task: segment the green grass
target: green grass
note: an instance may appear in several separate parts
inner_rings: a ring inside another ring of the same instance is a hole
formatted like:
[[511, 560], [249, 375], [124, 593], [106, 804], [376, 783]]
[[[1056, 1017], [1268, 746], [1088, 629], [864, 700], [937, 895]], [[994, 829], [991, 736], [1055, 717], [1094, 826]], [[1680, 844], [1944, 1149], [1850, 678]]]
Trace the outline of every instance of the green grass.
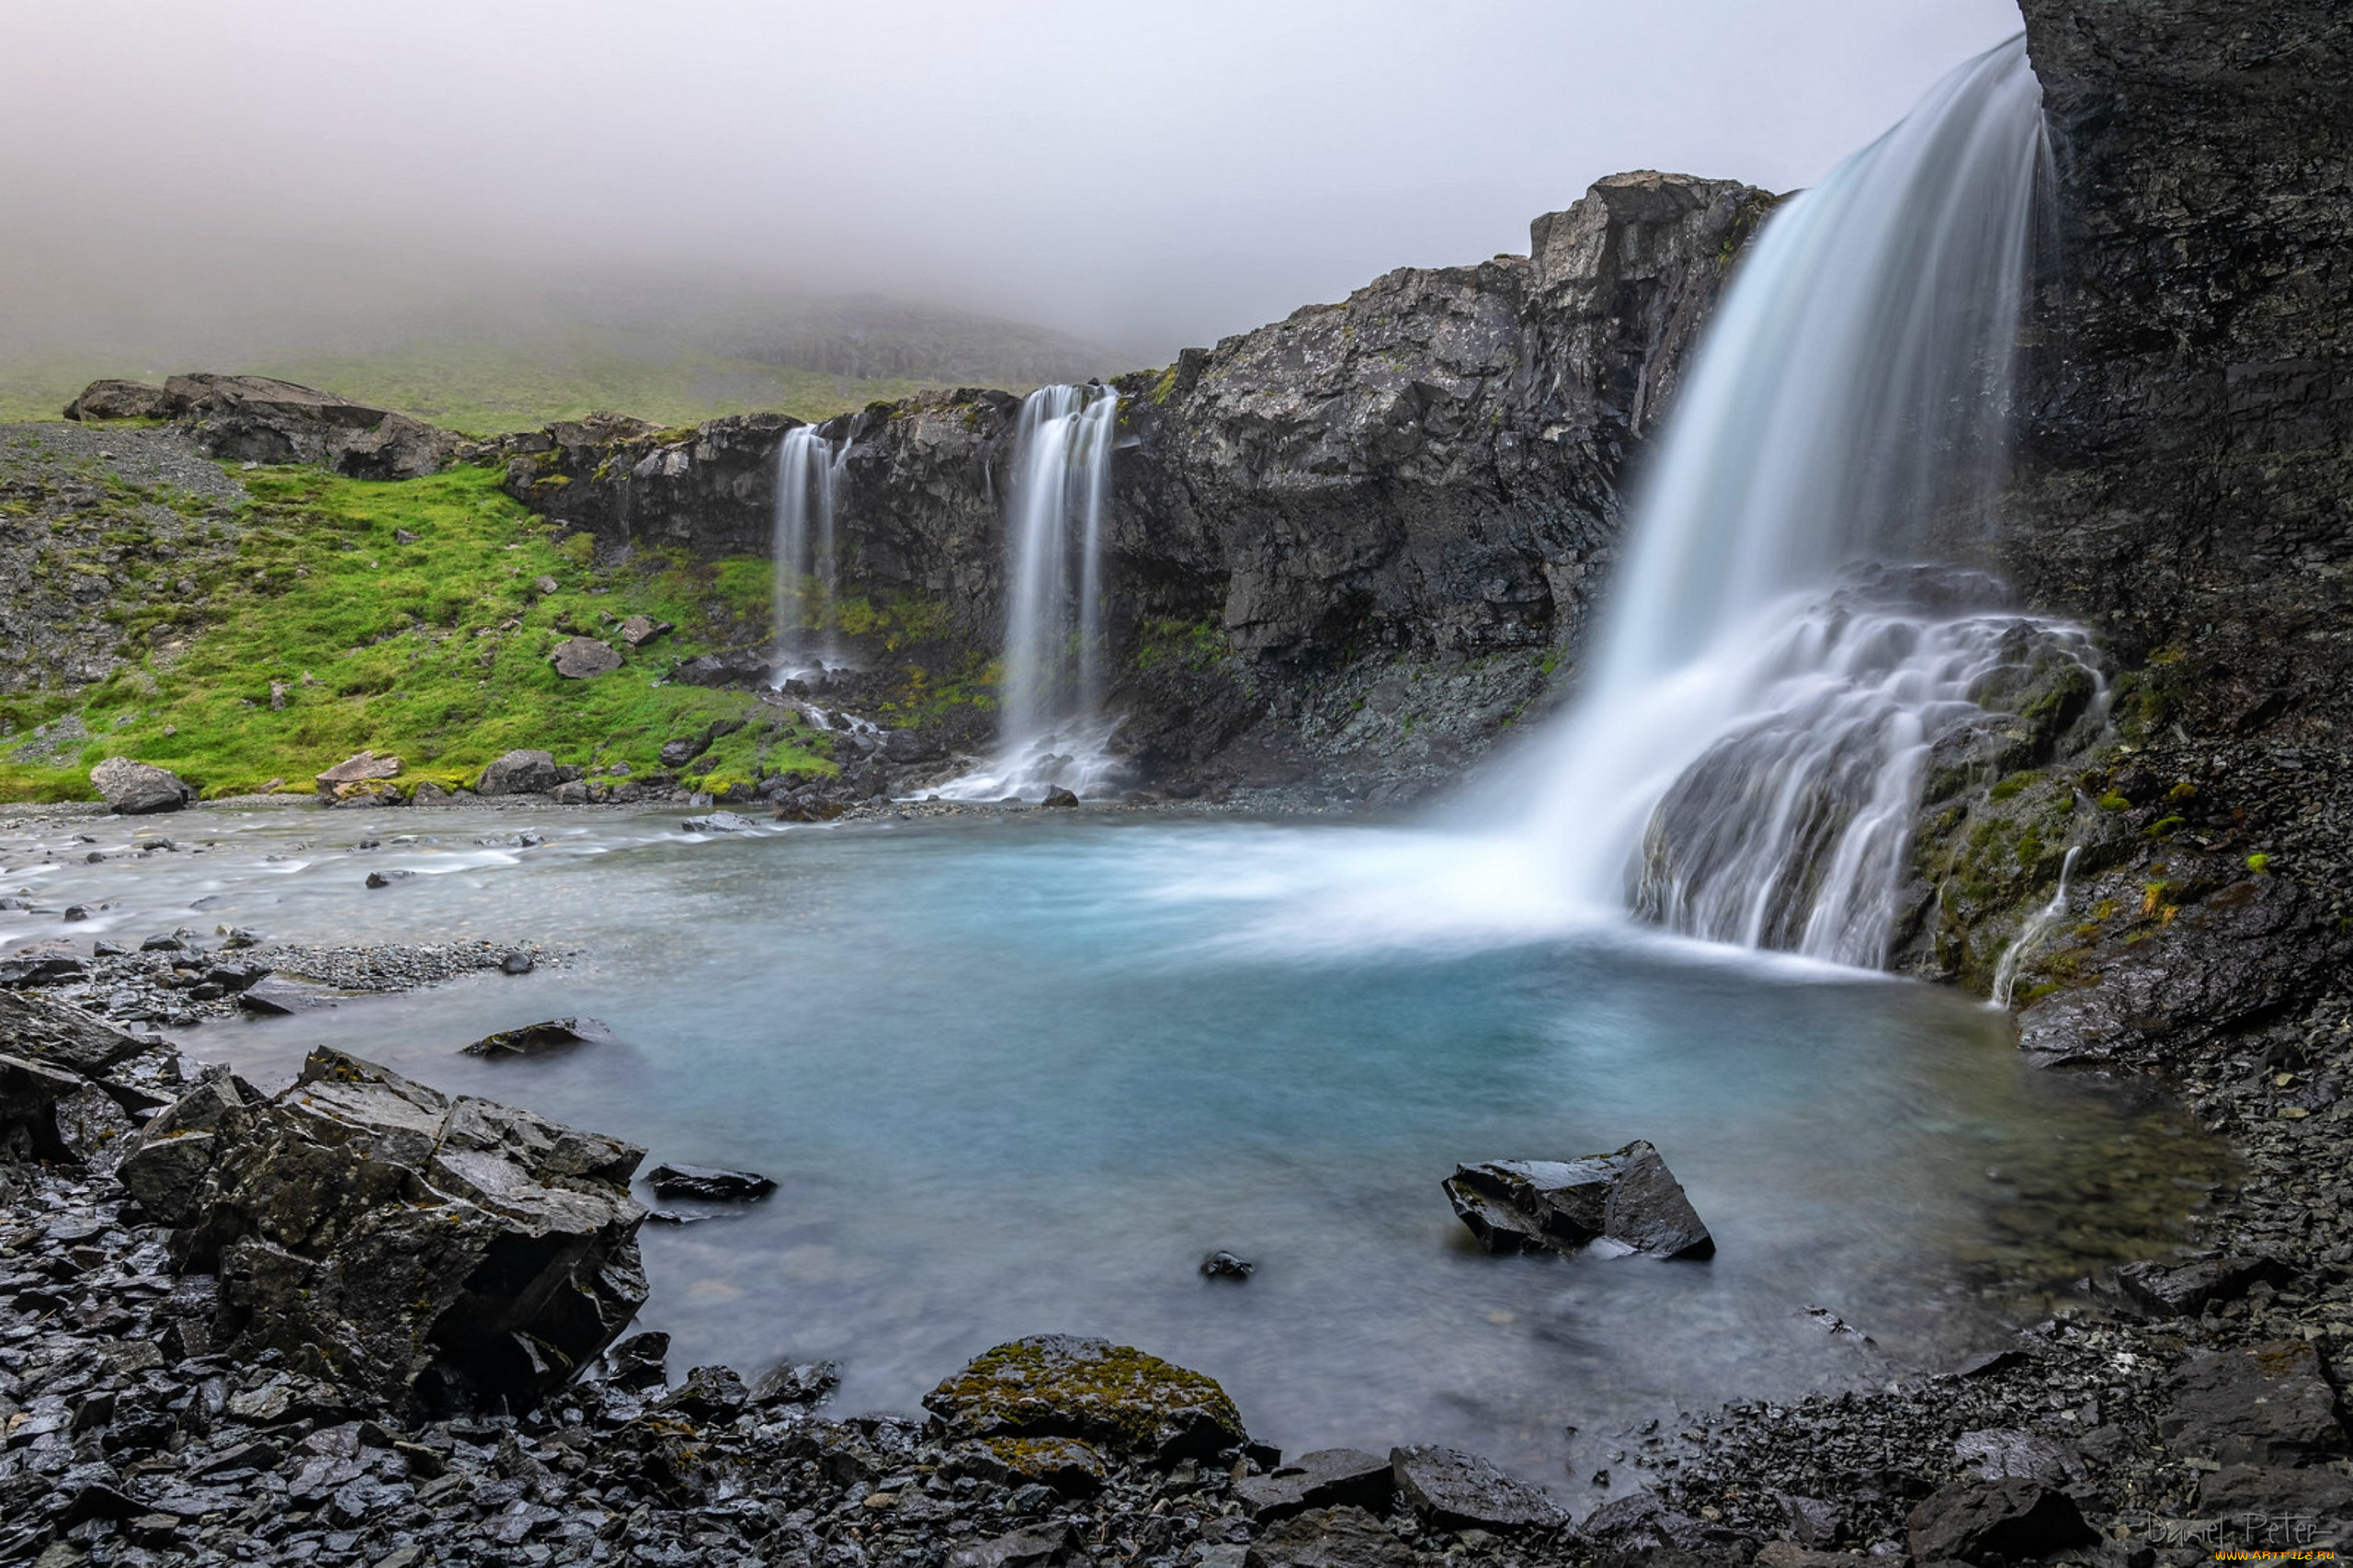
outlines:
[[[88, 767], [117, 754], [170, 767], [210, 797], [252, 791], [275, 779], [307, 792], [313, 774], [364, 748], [401, 756], [404, 783], [464, 784], [503, 751], [529, 746], [593, 770], [625, 762], [639, 778], [656, 769], [663, 742], [720, 720], [748, 717], [754, 721], [709, 754], [710, 788], [787, 769], [832, 772], [820, 738], [748, 694], [656, 684], [675, 661], [767, 625], [767, 562], [694, 564], [656, 559], [613, 570], [594, 567], [580, 536], [559, 545], [547, 524], [499, 492], [494, 471], [472, 468], [395, 484], [356, 481], [291, 467], [243, 474], [254, 499], [238, 521], [235, 546], [210, 566], [190, 603], [149, 604], [124, 612], [124, 627], [145, 655], [81, 694], [74, 706], [93, 737], [72, 767], [0, 765], [0, 800], [88, 799]], [[678, 631], [634, 654], [621, 670], [584, 683], [556, 676], [547, 655], [568, 634], [609, 636], [611, 623], [641, 611], [676, 623]], [[533, 585], [544, 575], [560, 585], [543, 597]], [[283, 709], [272, 708], [272, 682], [283, 687]]]

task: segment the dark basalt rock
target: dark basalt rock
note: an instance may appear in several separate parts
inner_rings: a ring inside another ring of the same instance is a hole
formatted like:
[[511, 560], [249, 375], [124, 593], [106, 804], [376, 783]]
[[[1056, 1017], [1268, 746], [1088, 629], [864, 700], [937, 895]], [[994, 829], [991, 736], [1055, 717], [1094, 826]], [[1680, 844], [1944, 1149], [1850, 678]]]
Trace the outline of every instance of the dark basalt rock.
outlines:
[[551, 792], [565, 779], [551, 753], [539, 750], [518, 749], [507, 752], [488, 765], [474, 787], [476, 794], [486, 797]]
[[782, 1363], [763, 1373], [752, 1386], [751, 1398], [756, 1404], [816, 1404], [829, 1396], [840, 1381], [839, 1368], [835, 1362]]
[[179, 411], [173, 398], [164, 388], [124, 380], [102, 379], [90, 383], [62, 411], [64, 419], [75, 421], [105, 421], [127, 419], [169, 419]]
[[1307, 1511], [1274, 1528], [1250, 1545], [1244, 1558], [1245, 1568], [1414, 1568], [1419, 1560], [1412, 1548], [1376, 1517], [1360, 1508], [1344, 1506]]
[[595, 678], [620, 669], [623, 663], [622, 655], [608, 643], [593, 638], [572, 636], [560, 642], [549, 659], [557, 674], [567, 678], [584, 680]]
[[1357, 1449], [1342, 1448], [1312, 1451], [1263, 1475], [1248, 1476], [1234, 1483], [1233, 1494], [1254, 1520], [1266, 1525], [1313, 1508], [1346, 1506], [1379, 1513], [1388, 1513], [1396, 1485], [1393, 1461]]
[[196, 790], [169, 770], [119, 756], [106, 758], [92, 769], [91, 781], [110, 810], [119, 814], [148, 814], [179, 810], [196, 798]]
[[686, 1199], [727, 1202], [748, 1202], [763, 1199], [777, 1190], [777, 1181], [756, 1173], [666, 1162], [647, 1173], [645, 1179], [657, 1196], [665, 1199]]
[[1560, 1528], [1567, 1518], [1539, 1488], [1505, 1471], [1482, 1457], [1443, 1447], [1403, 1447], [1391, 1450], [1391, 1468], [1396, 1490], [1426, 1521], [1444, 1528], [1502, 1530]]
[[708, 687], [765, 685], [773, 667], [768, 654], [762, 651], [746, 649], [697, 656], [681, 662], [671, 672], [670, 679], [678, 684]]
[[2203, 1352], [2188, 1359], [2168, 1384], [2171, 1402], [2159, 1428], [2177, 1452], [2232, 1463], [2293, 1466], [2319, 1461], [2345, 1452], [2348, 1442], [2338, 1415], [2336, 1392], [2325, 1379], [2314, 1346], [2304, 1340], [2279, 1340], [2249, 1348]]
[[2100, 1539], [2084, 1518], [2075, 1502], [2065, 1493], [2032, 1481], [2012, 1479], [1997, 1482], [1964, 1482], [1941, 1489], [1911, 1511], [1907, 1522], [1912, 1556], [1923, 1562], [2035, 1558], [2063, 1550], [2091, 1546]]
[[565, 1017], [540, 1022], [494, 1033], [460, 1048], [460, 1053], [492, 1059], [529, 1056], [566, 1051], [579, 1045], [610, 1040], [610, 1030], [595, 1018]]
[[1170, 1463], [1184, 1458], [1206, 1459], [1241, 1447], [1248, 1438], [1232, 1402], [1215, 1381], [1135, 1349], [1101, 1339], [1050, 1335], [1028, 1337], [990, 1349], [926, 1395], [923, 1403], [947, 1436], [959, 1438], [1074, 1437], [1119, 1455]]
[[1534, 1250], [1571, 1253], [1598, 1242], [1613, 1249], [1674, 1258], [1705, 1259], [1715, 1250], [1711, 1237], [1653, 1144], [1638, 1140], [1611, 1153], [1574, 1161], [1504, 1161], [1461, 1166], [1442, 1184], [1458, 1215], [1489, 1253], [1512, 1253]]
[[404, 881], [412, 879], [417, 874], [413, 870], [405, 869], [370, 871], [365, 879], [365, 886], [370, 889], [384, 889]]
[[1076, 794], [1066, 789], [1053, 786], [1048, 790], [1040, 803], [1044, 808], [1058, 809], [1074, 809], [1079, 806], [1080, 801]]
[[1075, 1532], [1067, 1522], [1057, 1521], [1024, 1528], [955, 1549], [947, 1558], [948, 1568], [1050, 1568], [1073, 1560], [1080, 1545]]
[[1220, 1250], [1205, 1256], [1198, 1269], [1205, 1278], [1229, 1279], [1238, 1282], [1248, 1279], [1255, 1271], [1256, 1264], [1229, 1251]]
[[357, 1058], [323, 1048], [313, 1051], [293, 1087], [262, 1103], [228, 1106], [210, 1085], [199, 1106], [159, 1113], [153, 1142], [191, 1136], [186, 1128], [210, 1117], [215, 1157], [174, 1244], [187, 1267], [218, 1271], [222, 1337], [240, 1355], [272, 1348], [374, 1399], [449, 1407], [499, 1401], [528, 1407], [605, 1349], [646, 1298], [634, 1237], [642, 1214], [626, 1189], [642, 1151], [479, 1098], [444, 1096]]
[[2292, 1272], [2274, 1258], [2222, 1256], [2180, 1263], [2146, 1260], [2118, 1266], [2105, 1271], [2092, 1287], [2095, 1297], [2118, 1311], [2148, 1319], [2196, 1317], [2209, 1306], [2240, 1299], [2257, 1283], [2283, 1284]]
[[311, 463], [357, 478], [384, 480], [411, 479], [438, 472], [455, 457], [460, 441], [454, 434], [399, 414], [358, 403], [315, 389], [258, 376], [193, 374], [170, 377], [165, 388], [174, 416], [186, 422], [201, 449], [213, 456], [265, 463]]

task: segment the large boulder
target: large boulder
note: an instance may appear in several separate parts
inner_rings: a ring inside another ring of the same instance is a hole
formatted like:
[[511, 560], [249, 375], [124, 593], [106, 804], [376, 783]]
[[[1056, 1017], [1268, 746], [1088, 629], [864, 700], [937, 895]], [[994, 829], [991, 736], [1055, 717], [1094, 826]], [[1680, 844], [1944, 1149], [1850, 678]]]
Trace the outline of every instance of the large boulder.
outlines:
[[412, 479], [441, 471], [457, 454], [460, 437], [399, 414], [357, 403], [318, 390], [266, 377], [193, 374], [169, 378], [165, 390], [176, 414], [189, 421], [200, 447], [213, 456], [258, 462], [314, 464], [357, 478], [385, 480]]
[[396, 756], [380, 756], [369, 750], [363, 751], [314, 776], [314, 783], [320, 795], [339, 801], [372, 792], [372, 787], [403, 772], [404, 761]]
[[1068, 1437], [1127, 1457], [1165, 1464], [1187, 1458], [1206, 1459], [1239, 1449], [1248, 1440], [1236, 1408], [1216, 1381], [1135, 1349], [1097, 1338], [1050, 1335], [1027, 1337], [986, 1351], [926, 1395], [923, 1402], [949, 1438]]
[[1675, 1258], [1706, 1259], [1715, 1250], [1712, 1237], [1654, 1145], [1639, 1139], [1612, 1153], [1573, 1161], [1497, 1161], [1461, 1166], [1442, 1184], [1459, 1217], [1490, 1254], [1537, 1251], [1569, 1253], [1597, 1244], [1606, 1250]]
[[160, 1040], [138, 1038], [72, 1006], [34, 994], [0, 990], [0, 1157], [32, 1157], [70, 1164], [113, 1163], [130, 1144], [131, 1113], [147, 1113], [182, 1092], [178, 1053]]
[[1558, 1528], [1567, 1518], [1540, 1488], [1505, 1471], [1480, 1456], [1441, 1447], [1421, 1446], [1393, 1449], [1390, 1460], [1397, 1492], [1429, 1523], [1447, 1529], [1489, 1529]]
[[179, 1220], [174, 1251], [186, 1266], [218, 1272], [221, 1340], [238, 1354], [277, 1348], [302, 1370], [395, 1403], [435, 1409], [530, 1405], [605, 1350], [647, 1297], [635, 1237], [644, 1213], [627, 1191], [642, 1150], [476, 1097], [446, 1096], [361, 1060], [323, 1047], [313, 1051], [293, 1085], [265, 1101], [210, 1082], [158, 1114], [124, 1162], [125, 1180], [143, 1204]]
[[573, 635], [559, 644], [551, 656], [551, 663], [559, 675], [571, 679], [592, 679], [620, 668], [623, 663], [622, 655], [608, 643], [594, 638]]
[[125, 380], [101, 379], [91, 383], [63, 410], [64, 418], [74, 421], [170, 418], [179, 411], [166, 389]]
[[2344, 1453], [2348, 1446], [2333, 1390], [2310, 1341], [2277, 1340], [2250, 1347], [2205, 1352], [2191, 1358], [2168, 1382], [2170, 1402], [2160, 1421], [2161, 1434], [2177, 1452], [2229, 1464], [2294, 1465], [2318, 1462]]
[[1909, 1543], [1914, 1558], [1921, 1562], [2039, 1558], [2063, 1550], [2092, 1546], [2099, 1537], [2086, 1522], [2075, 1502], [2065, 1493], [2035, 1481], [2013, 1478], [1995, 1482], [1961, 1482], [1942, 1489], [1914, 1508], [1907, 1518]]
[[144, 814], [178, 810], [194, 799], [197, 791], [171, 771], [148, 764], [119, 756], [105, 758], [92, 769], [92, 783], [110, 810], [119, 814]]
[[477, 794], [484, 797], [551, 792], [563, 781], [563, 772], [551, 753], [545, 751], [519, 749], [507, 752], [488, 765], [474, 788]]

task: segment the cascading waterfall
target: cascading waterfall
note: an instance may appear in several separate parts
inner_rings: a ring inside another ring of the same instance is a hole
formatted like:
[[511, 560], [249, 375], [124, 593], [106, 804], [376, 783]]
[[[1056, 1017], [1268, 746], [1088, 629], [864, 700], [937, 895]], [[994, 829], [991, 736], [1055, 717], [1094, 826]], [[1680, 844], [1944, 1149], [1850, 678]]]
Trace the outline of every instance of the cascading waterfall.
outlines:
[[1922, 778], [1935, 741], [1981, 713], [1972, 697], [2018, 655], [2022, 625], [2087, 649], [2080, 635], [2002, 611], [1998, 585], [1983, 574], [1915, 565], [1982, 536], [2001, 468], [2013, 349], [2048, 158], [2037, 85], [2019, 40], [1992, 51], [1950, 75], [1901, 124], [1775, 213], [1740, 266], [1671, 415], [1578, 703], [1523, 763], [1514, 792], [1526, 807], [1511, 836], [1586, 906], [1620, 906], [1688, 935], [1870, 966], [1882, 962]]
[[1117, 768], [1107, 749], [1112, 724], [1103, 714], [1102, 536], [1120, 398], [1109, 387], [1060, 384], [1040, 388], [1026, 398], [1017, 427], [1007, 506], [1007, 611], [997, 754], [990, 767], [942, 788], [950, 797], [984, 798], [1038, 794], [1057, 786], [1083, 794], [1111, 782]]
[[778, 450], [774, 532], [775, 678], [780, 680], [841, 662], [835, 642], [837, 583], [835, 525], [839, 490], [848, 443], [827, 440], [814, 426], [800, 425], [786, 432]]
[[2075, 844], [2065, 851], [2057, 885], [2051, 900], [2024, 924], [2018, 934], [1998, 961], [1990, 988], [1990, 1004], [2006, 1010], [2012, 1005], [2017, 978], [2026, 960], [2042, 941], [2069, 914], [2072, 876], [2083, 846]]

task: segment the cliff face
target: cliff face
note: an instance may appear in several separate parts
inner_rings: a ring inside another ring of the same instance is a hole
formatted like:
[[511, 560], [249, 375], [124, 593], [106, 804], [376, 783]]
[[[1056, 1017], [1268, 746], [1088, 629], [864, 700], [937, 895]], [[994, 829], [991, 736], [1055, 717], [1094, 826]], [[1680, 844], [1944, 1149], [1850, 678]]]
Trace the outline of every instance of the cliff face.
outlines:
[[[1447, 776], [1543, 690], [1553, 650], [1576, 639], [1620, 524], [1620, 485], [1672, 390], [1676, 372], [1737, 253], [1773, 199], [1740, 184], [1639, 173], [1602, 182], [1574, 207], [1533, 224], [1531, 253], [1458, 268], [1398, 270], [1348, 298], [1186, 355], [1165, 373], [1127, 376], [1108, 527], [1108, 613], [1131, 719], [1127, 739], [1146, 771], [1199, 781], [1280, 782], [1305, 772], [1362, 776], [1395, 791]], [[917, 596], [940, 606], [975, 648], [994, 648], [1003, 622], [1003, 495], [1018, 402], [1002, 392], [964, 391], [875, 406], [826, 426], [850, 443], [841, 528], [845, 574], [865, 592]], [[508, 483], [513, 494], [619, 548], [663, 545], [706, 554], [766, 551], [770, 538], [775, 448], [789, 420], [754, 415], [677, 433], [566, 426], [514, 445]]]

